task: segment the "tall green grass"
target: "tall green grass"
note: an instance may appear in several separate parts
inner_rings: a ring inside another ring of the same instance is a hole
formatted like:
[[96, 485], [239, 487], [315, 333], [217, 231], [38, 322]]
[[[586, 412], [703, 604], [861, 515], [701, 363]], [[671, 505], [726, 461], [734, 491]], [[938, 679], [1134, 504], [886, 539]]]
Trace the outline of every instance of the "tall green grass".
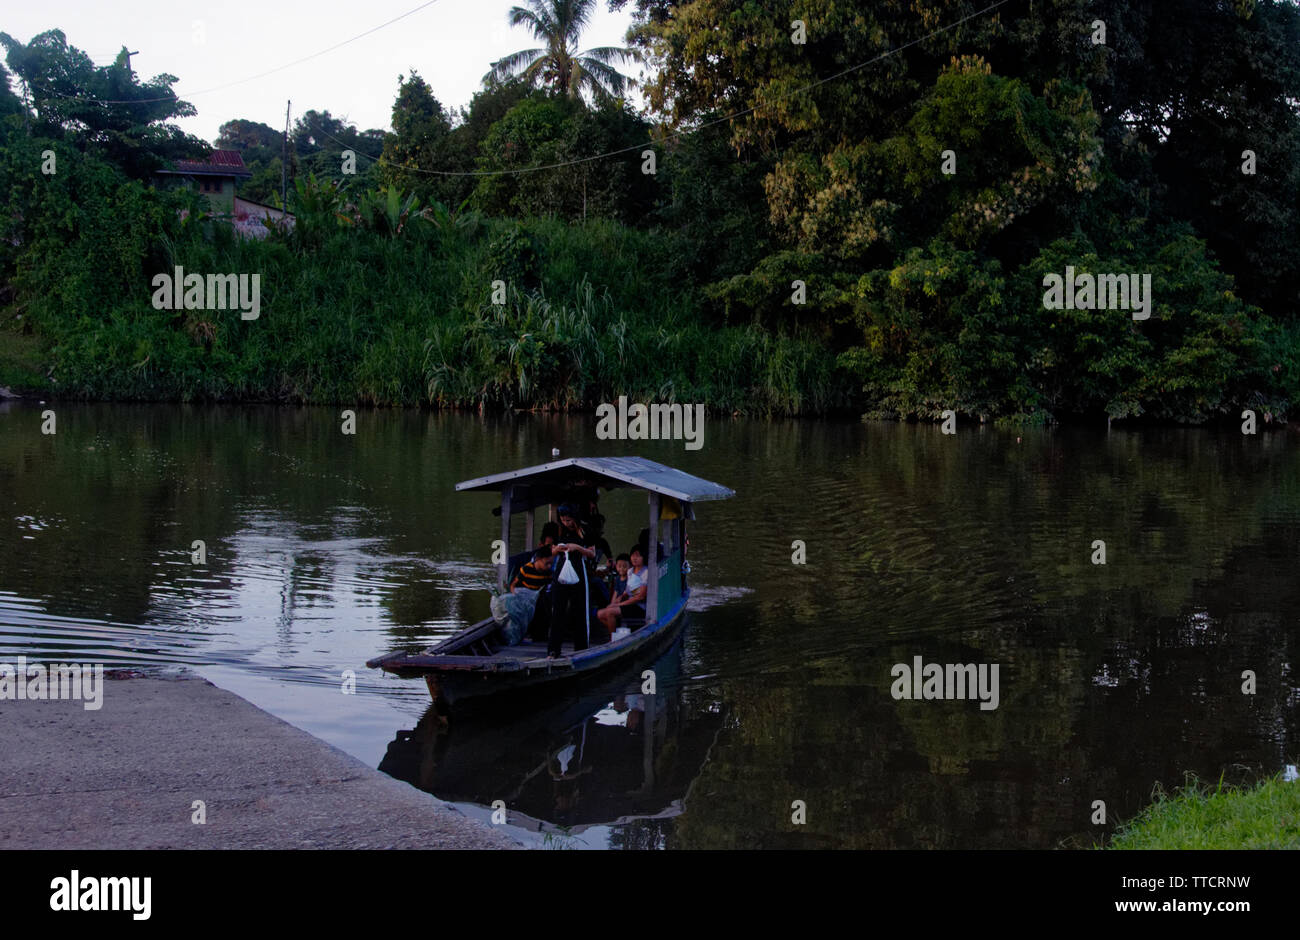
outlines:
[[[242, 321], [238, 311], [158, 311], [151, 308], [148, 265], [124, 281], [119, 296], [103, 298], [103, 315], [88, 318], [69, 310], [45, 310], [41, 324], [53, 343], [55, 377], [62, 394], [106, 399], [245, 400], [532, 409], [585, 409], [624, 393], [634, 400], [701, 401], [714, 410], [750, 414], [817, 414], [849, 405], [851, 384], [823, 343], [810, 337], [777, 334], [755, 326], [722, 326], [701, 315], [698, 290], [672, 260], [683, 253], [668, 234], [635, 230], [604, 220], [576, 226], [553, 220], [452, 219], [446, 212], [407, 217], [400, 232], [342, 224], [322, 210], [292, 236], [245, 242], [214, 224], [204, 238], [193, 232], [166, 241], [162, 271], [179, 263], [189, 272], [261, 274], [261, 314], [258, 320]], [[506, 303], [491, 303], [495, 280], [506, 281]]]
[[48, 382], [40, 369], [41, 354], [39, 340], [35, 337], [18, 333], [11, 328], [0, 327], [0, 387], [6, 387], [15, 393], [26, 391], [48, 392]]

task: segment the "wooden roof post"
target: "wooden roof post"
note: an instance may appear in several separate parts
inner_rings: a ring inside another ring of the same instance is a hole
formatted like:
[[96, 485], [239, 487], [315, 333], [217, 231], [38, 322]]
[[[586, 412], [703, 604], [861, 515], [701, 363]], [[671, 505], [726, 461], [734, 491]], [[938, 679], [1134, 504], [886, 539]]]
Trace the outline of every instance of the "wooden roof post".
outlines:
[[647, 625], [658, 618], [658, 572], [659, 564], [657, 556], [658, 533], [659, 529], [660, 495], [652, 490], [649, 495], [649, 535], [645, 561], [648, 575], [646, 603], [646, 619]]
[[504, 550], [505, 560], [498, 566], [498, 583], [503, 594], [507, 589], [506, 580], [508, 576], [508, 571], [510, 551], [511, 499], [512, 487], [507, 486], [502, 488], [501, 513], [501, 539], [504, 544]]

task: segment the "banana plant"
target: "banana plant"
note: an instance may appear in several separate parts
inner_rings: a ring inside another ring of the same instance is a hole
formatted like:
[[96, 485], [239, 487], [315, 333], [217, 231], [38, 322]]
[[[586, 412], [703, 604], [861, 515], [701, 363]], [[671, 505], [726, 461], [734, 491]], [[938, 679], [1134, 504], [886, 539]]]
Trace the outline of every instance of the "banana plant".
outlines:
[[396, 237], [403, 232], [412, 214], [419, 216], [419, 197], [414, 193], [404, 195], [398, 187], [390, 185], [361, 194], [356, 201], [346, 204], [343, 217], [349, 224]]

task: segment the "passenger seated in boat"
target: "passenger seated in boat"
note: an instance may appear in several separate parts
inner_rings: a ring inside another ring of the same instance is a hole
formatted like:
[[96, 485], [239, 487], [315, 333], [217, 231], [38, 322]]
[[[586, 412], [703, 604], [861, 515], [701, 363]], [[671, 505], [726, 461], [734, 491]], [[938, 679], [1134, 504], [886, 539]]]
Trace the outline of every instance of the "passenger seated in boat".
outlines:
[[644, 619], [646, 614], [644, 604], [647, 592], [647, 574], [644, 562], [644, 553], [640, 545], [633, 547], [629, 554], [630, 566], [627, 570], [625, 589], [613, 598], [609, 606], [597, 613], [598, 618], [612, 636], [622, 618]]
[[626, 593], [627, 587], [627, 576], [631, 566], [630, 554], [624, 553], [617, 556], [614, 565], [614, 570], [611, 599], [617, 595]]
[[630, 565], [630, 558], [628, 554], [624, 553], [611, 560], [600, 583], [602, 597], [596, 601], [596, 608], [593, 612], [593, 616], [608, 606], [616, 596], [626, 591], [626, 578]]

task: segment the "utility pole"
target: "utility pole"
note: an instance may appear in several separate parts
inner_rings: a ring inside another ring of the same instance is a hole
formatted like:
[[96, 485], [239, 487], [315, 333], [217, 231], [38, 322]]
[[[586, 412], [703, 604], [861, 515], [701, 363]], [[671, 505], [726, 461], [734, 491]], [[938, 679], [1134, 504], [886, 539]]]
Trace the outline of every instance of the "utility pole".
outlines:
[[127, 51], [126, 54], [128, 70], [129, 75], [133, 78], [134, 74], [131, 64], [131, 57], [139, 53], [139, 51]]
[[286, 101], [286, 120], [282, 151], [282, 210], [287, 216], [287, 139], [289, 130], [290, 112], [291, 101]]

